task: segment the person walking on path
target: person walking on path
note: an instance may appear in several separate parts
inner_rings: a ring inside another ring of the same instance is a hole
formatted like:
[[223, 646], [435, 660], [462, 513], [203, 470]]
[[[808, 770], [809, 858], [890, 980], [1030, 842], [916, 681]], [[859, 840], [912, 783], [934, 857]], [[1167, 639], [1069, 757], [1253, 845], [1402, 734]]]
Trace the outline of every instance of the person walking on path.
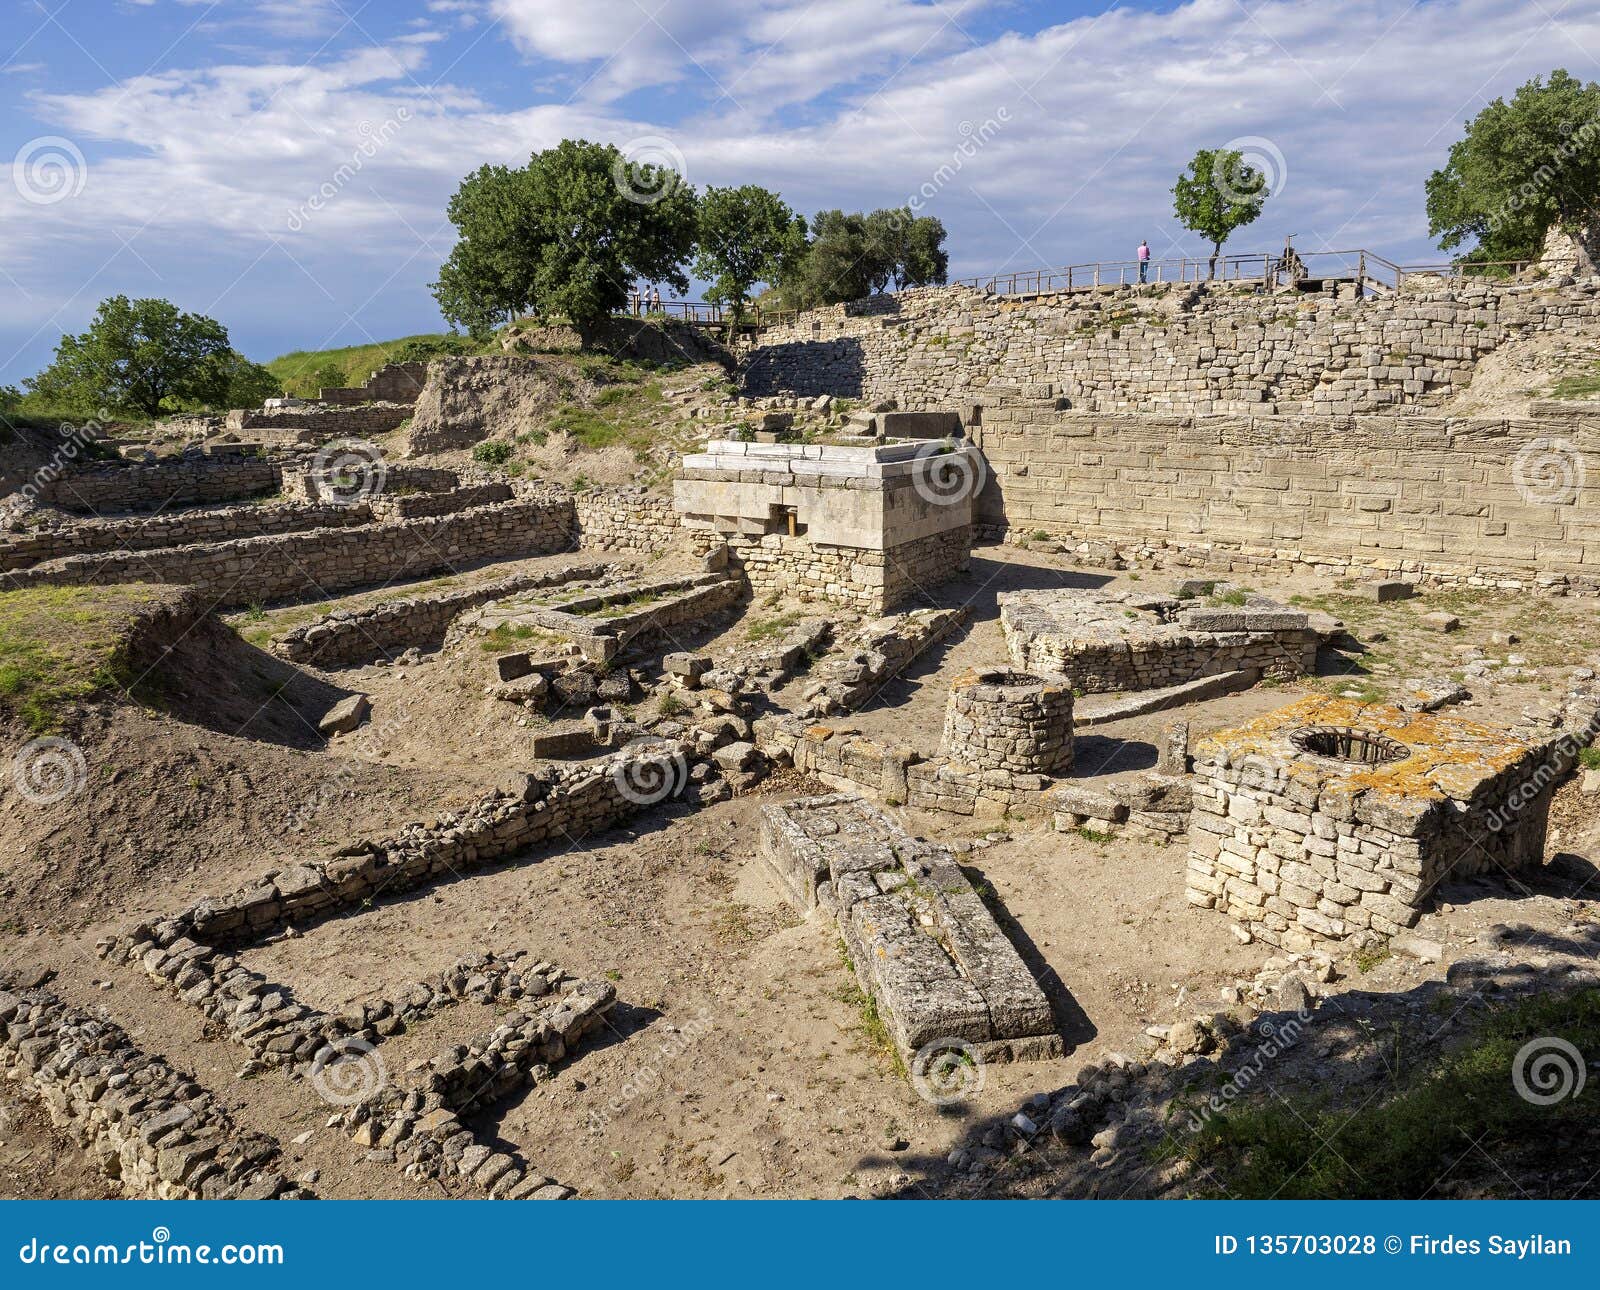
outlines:
[[1142, 240], [1137, 250], [1137, 256], [1139, 268], [1139, 280], [1141, 284], [1146, 283], [1150, 254], [1150, 249], [1146, 240]]

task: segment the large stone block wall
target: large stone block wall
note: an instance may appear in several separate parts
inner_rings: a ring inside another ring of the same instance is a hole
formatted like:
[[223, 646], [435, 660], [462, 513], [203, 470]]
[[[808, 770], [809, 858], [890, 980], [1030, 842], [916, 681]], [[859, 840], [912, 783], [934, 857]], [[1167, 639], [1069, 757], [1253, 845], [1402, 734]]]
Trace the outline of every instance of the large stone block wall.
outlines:
[[274, 492], [281, 486], [280, 466], [261, 458], [233, 455], [221, 457], [197, 457], [151, 465], [115, 465], [68, 471], [42, 485], [38, 500], [72, 512], [98, 514], [149, 509], [174, 505], [209, 504], [239, 500], [258, 494]]
[[1600, 473], [1584, 469], [1600, 444], [1600, 419], [1521, 420], [1451, 419], [1404, 415], [1361, 417], [1168, 417], [986, 408], [974, 433], [992, 472], [975, 517], [982, 530], [1090, 539], [1145, 561], [1196, 564], [1243, 571], [1290, 566], [1337, 575], [1367, 573], [1421, 575], [1447, 583], [1600, 591]]
[[743, 380], [747, 393], [898, 398], [903, 407], [957, 407], [969, 401], [994, 403], [995, 386], [1069, 399], [1074, 407], [1102, 411], [1184, 412], [1267, 411], [1366, 412], [1442, 400], [1467, 383], [1478, 360], [1511, 338], [1538, 332], [1600, 337], [1600, 302], [1592, 281], [1571, 287], [1477, 283], [1429, 291], [1413, 286], [1390, 298], [1358, 300], [1327, 294], [1262, 296], [1253, 289], [1160, 285], [1003, 297], [966, 287], [924, 288], [811, 311], [784, 327], [768, 329], [744, 361]]
[[334, 590], [421, 576], [483, 560], [557, 553], [570, 547], [573, 525], [570, 502], [515, 502], [475, 508], [450, 515], [339, 529], [322, 529], [194, 546], [71, 557], [51, 561], [8, 575], [13, 585], [161, 582], [192, 585], [219, 605], [238, 605], [303, 596], [319, 596]]

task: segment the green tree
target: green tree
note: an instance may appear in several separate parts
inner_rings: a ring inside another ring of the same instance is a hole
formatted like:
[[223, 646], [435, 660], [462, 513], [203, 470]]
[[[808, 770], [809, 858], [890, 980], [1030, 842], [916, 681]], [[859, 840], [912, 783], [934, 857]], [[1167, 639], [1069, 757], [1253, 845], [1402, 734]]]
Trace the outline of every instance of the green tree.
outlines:
[[710, 281], [704, 295], [708, 301], [730, 305], [736, 321], [742, 317], [756, 283], [776, 283], [787, 265], [805, 251], [807, 222], [788, 207], [777, 194], [753, 184], [734, 188], [708, 187], [698, 202], [697, 249], [693, 270], [697, 277]]
[[222, 325], [209, 317], [183, 312], [169, 301], [151, 298], [132, 300], [120, 295], [102, 301], [87, 331], [79, 335], [63, 334], [51, 365], [24, 384], [42, 403], [80, 411], [106, 410], [152, 417], [182, 406], [213, 406], [225, 400], [230, 378], [228, 333]]
[[498, 325], [526, 312], [563, 316], [584, 332], [626, 303], [631, 284], [641, 278], [686, 292], [689, 284], [682, 267], [694, 250], [696, 200], [693, 188], [667, 167], [631, 164], [615, 146], [566, 139], [556, 147], [534, 154], [525, 168], [484, 167], [465, 179], [446, 210], [461, 235], [432, 287], [444, 317], [482, 339]]
[[1428, 177], [1426, 191], [1430, 233], [1447, 252], [1470, 241], [1475, 245], [1468, 259], [1499, 260], [1536, 258], [1552, 225], [1580, 235], [1588, 231], [1600, 212], [1600, 84], [1582, 82], [1559, 68], [1544, 82], [1537, 76], [1519, 88], [1509, 103], [1497, 97], [1466, 125], [1466, 136], [1452, 146], [1445, 166]]
[[1253, 222], [1260, 214], [1268, 193], [1265, 173], [1245, 162], [1241, 152], [1224, 149], [1200, 149], [1195, 153], [1186, 173], [1180, 175], [1173, 189], [1175, 216], [1183, 226], [1211, 242], [1210, 275], [1214, 279], [1222, 245], [1234, 231]]
[[265, 366], [252, 362], [236, 351], [231, 350], [218, 359], [225, 385], [223, 395], [217, 406], [225, 408], [257, 408], [268, 398], [280, 396], [284, 391], [278, 378]]
[[943, 246], [946, 232], [942, 222], [931, 216], [916, 217], [909, 207], [877, 209], [865, 217], [868, 274], [874, 291], [945, 283], [947, 279], [948, 255]]

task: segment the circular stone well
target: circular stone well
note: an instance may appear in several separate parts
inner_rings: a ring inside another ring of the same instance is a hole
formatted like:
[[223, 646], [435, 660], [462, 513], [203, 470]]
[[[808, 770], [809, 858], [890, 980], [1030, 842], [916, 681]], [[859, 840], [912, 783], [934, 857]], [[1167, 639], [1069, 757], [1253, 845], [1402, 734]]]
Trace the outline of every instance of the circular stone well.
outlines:
[[1375, 766], [1399, 761], [1411, 756], [1411, 750], [1401, 742], [1377, 731], [1330, 725], [1305, 726], [1290, 733], [1289, 742], [1301, 752], [1331, 760]]
[[1070, 771], [1073, 759], [1073, 691], [1065, 677], [1025, 672], [1007, 666], [972, 671], [955, 680], [948, 700], [941, 752], [954, 761], [979, 768], [1048, 775]]

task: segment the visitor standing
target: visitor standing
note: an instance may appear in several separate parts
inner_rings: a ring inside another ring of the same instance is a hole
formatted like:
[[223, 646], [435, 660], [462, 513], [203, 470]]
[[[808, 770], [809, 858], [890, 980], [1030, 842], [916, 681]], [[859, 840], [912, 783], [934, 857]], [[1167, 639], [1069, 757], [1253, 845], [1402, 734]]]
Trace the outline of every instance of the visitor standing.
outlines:
[[1150, 249], [1146, 240], [1141, 240], [1137, 253], [1139, 272], [1139, 280], [1141, 284], [1146, 282], [1150, 255]]

